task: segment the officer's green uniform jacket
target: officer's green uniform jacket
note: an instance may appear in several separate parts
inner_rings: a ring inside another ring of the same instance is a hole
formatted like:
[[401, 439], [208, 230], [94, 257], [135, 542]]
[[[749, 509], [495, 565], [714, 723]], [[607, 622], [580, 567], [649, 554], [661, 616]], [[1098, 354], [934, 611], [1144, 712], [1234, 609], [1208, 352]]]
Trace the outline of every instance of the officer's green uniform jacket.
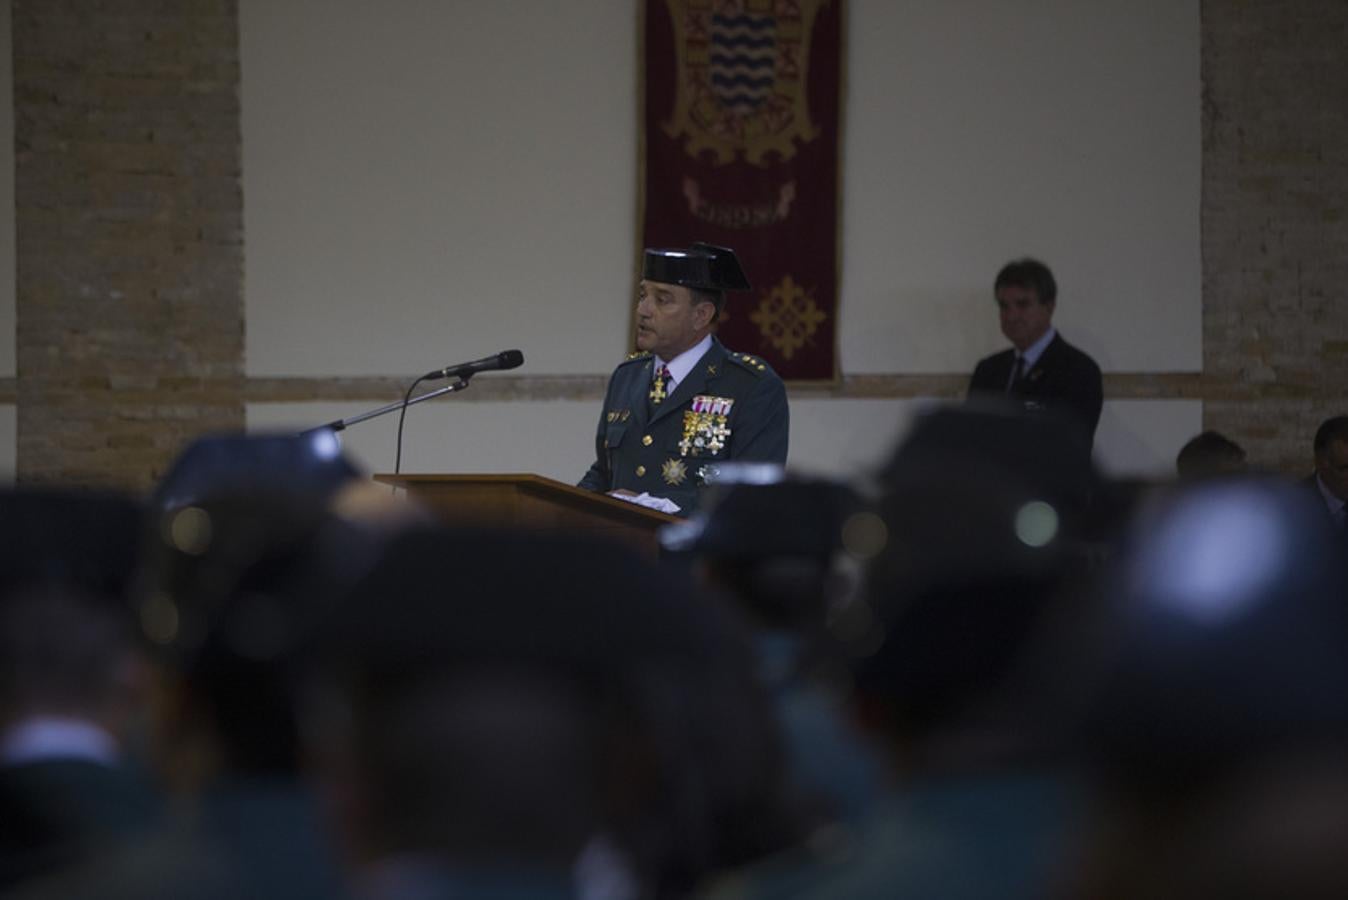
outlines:
[[[599, 492], [623, 489], [671, 499], [686, 514], [696, 507], [699, 490], [716, 463], [733, 460], [785, 463], [788, 445], [789, 415], [785, 387], [779, 376], [761, 358], [730, 352], [714, 337], [710, 348], [670, 396], [654, 407], [649, 399], [653, 374], [653, 355], [639, 352], [618, 366], [610, 379], [596, 435], [596, 459], [578, 486]], [[728, 412], [720, 419], [714, 410], [725, 406], [730, 400]], [[695, 407], [710, 407], [699, 415]]]

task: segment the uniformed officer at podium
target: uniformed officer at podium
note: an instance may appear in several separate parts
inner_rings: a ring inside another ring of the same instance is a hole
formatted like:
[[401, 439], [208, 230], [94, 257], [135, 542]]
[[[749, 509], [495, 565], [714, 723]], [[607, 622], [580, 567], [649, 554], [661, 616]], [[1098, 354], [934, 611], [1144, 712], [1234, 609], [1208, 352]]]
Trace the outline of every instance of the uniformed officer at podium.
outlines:
[[751, 287], [732, 249], [698, 242], [687, 249], [646, 249], [636, 311], [636, 351], [617, 367], [610, 380], [597, 428], [595, 460], [578, 485], [597, 492], [608, 492], [664, 511], [686, 514], [696, 506], [700, 488], [715, 479], [717, 465], [729, 460], [786, 463], [790, 414], [783, 382], [767, 363], [757, 357], [728, 350], [713, 334], [728, 291], [747, 291]]

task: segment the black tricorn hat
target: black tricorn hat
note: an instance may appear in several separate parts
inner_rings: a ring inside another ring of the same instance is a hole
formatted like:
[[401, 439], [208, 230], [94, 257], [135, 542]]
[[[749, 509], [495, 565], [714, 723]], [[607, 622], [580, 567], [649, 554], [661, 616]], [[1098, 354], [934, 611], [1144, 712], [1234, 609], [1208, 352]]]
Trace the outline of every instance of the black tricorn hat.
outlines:
[[645, 249], [642, 279], [650, 281], [684, 286], [707, 291], [747, 290], [751, 287], [732, 249], [695, 241], [688, 249]]

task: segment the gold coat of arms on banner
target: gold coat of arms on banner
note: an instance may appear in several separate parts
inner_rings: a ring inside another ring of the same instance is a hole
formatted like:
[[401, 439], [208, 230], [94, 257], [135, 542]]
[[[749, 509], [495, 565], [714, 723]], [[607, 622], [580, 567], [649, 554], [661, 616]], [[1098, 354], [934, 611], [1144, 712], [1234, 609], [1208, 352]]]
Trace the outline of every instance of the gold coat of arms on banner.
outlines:
[[769, 154], [776, 153], [779, 160], [788, 160], [796, 154], [795, 141], [812, 141], [820, 131], [811, 123], [806, 92], [812, 23], [826, 0], [667, 0], [675, 33], [675, 43], [685, 50], [678, 55], [677, 92], [673, 116], [661, 125], [669, 138], [685, 137], [684, 149], [691, 158], [710, 150], [720, 165], [732, 162], [739, 151], [750, 164], [764, 166]]

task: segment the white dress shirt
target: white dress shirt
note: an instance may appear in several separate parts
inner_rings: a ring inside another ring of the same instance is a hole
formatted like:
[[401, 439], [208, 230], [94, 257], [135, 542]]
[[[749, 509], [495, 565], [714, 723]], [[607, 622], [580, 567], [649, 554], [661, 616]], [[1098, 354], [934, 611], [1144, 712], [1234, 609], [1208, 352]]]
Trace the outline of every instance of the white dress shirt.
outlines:
[[1017, 349], [1008, 386], [1015, 382], [1017, 371], [1021, 371], [1021, 378], [1028, 374], [1051, 342], [1056, 336], [1056, 329], [1051, 325], [1044, 334], [1022, 353]]
[[1328, 508], [1335, 523], [1341, 526], [1345, 526], [1345, 516], [1348, 512], [1345, 508], [1345, 501], [1335, 496], [1326, 486], [1317, 472], [1316, 477], [1316, 484], [1322, 497]]
[[668, 366], [669, 374], [665, 386], [666, 395], [672, 394], [677, 384], [682, 382], [691, 372], [700, 360], [712, 346], [712, 335], [707, 335], [697, 344], [677, 356], [673, 360], [665, 362], [657, 355], [654, 360], [654, 371], [658, 372], [661, 366]]

